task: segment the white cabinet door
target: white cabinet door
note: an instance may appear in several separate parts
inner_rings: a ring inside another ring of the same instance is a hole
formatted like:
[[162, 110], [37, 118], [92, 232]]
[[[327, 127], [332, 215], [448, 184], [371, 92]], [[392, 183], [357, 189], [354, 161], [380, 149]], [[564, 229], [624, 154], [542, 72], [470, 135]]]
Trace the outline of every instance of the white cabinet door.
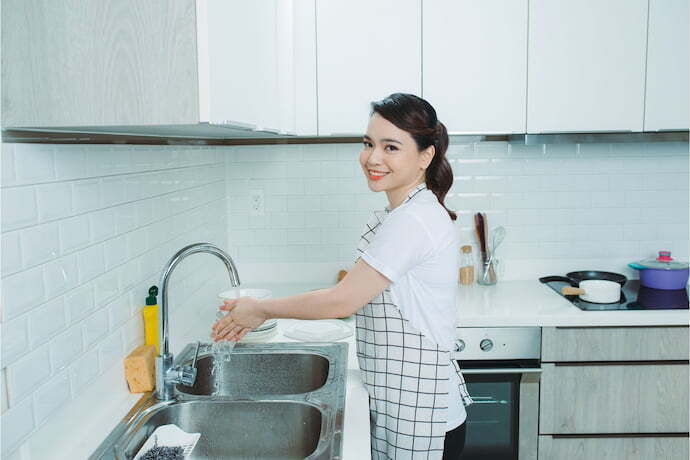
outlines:
[[643, 127], [647, 10], [647, 0], [530, 0], [529, 6], [527, 129], [528, 133], [553, 132], [641, 131]]
[[278, 103], [278, 78], [276, 19], [276, 0], [249, 2], [242, 0], [197, 0], [197, 18], [199, 53], [200, 118], [202, 122], [206, 121], [212, 123], [239, 122], [255, 125], [260, 128], [277, 129], [280, 122], [280, 109]]
[[439, 117], [451, 133], [524, 133], [526, 128], [527, 60], [527, 0], [424, 0], [423, 5], [423, 95], [436, 109]]
[[645, 113], [644, 131], [668, 130], [687, 130], [689, 126], [689, 53], [688, 0], [650, 0]]
[[381, 99], [394, 92], [406, 92], [419, 95], [421, 91], [421, 0], [317, 0], [318, 131], [320, 135], [341, 134], [353, 134], [360, 135], [365, 131], [370, 110], [370, 102]]

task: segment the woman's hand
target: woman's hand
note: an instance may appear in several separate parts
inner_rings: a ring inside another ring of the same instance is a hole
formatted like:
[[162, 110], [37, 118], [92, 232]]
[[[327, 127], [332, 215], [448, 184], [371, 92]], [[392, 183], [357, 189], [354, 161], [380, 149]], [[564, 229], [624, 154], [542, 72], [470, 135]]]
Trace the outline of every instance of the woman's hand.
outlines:
[[266, 315], [259, 306], [261, 301], [251, 297], [241, 297], [237, 299], [225, 300], [220, 310], [229, 312], [224, 317], [219, 319], [213, 324], [211, 336], [215, 342], [226, 340], [238, 341], [248, 332], [259, 326], [267, 319]]

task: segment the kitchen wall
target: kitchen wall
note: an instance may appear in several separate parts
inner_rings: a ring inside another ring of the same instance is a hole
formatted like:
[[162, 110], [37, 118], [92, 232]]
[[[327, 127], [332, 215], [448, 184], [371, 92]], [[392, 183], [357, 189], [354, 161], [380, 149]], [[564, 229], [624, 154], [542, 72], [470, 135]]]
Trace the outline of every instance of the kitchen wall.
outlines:
[[[243, 284], [294, 282], [317, 286], [332, 283], [339, 269], [351, 267], [360, 232], [371, 211], [387, 205], [386, 196], [369, 192], [357, 162], [360, 144], [213, 147], [2, 144], [2, 268], [2, 455], [36, 451], [55, 442], [47, 427], [74, 422], [94, 394], [99, 404], [120, 402], [128, 393], [122, 375], [122, 358], [144, 340], [140, 312], [149, 285], [156, 284], [165, 261], [183, 245], [205, 239], [229, 250], [238, 265]], [[508, 238], [499, 250], [504, 279], [529, 279], [586, 267], [628, 272], [626, 262], [653, 255], [657, 249], [670, 249], [678, 259], [688, 259], [688, 143], [574, 144], [526, 146], [501, 142], [472, 143], [453, 143], [447, 153], [456, 177], [446, 203], [461, 216], [456, 224], [462, 242], [476, 245], [471, 225], [473, 211], [486, 211], [491, 227], [505, 225]], [[172, 335], [176, 336], [185, 325], [174, 321], [175, 313], [216, 306], [215, 295], [228, 284], [222, 266], [197, 254], [178, 267], [171, 283]], [[259, 195], [262, 206], [253, 212], [252, 201]]]
[[[2, 458], [15, 449], [23, 440], [49, 422], [73, 425], [75, 433], [88, 430], [60, 411], [87, 393], [97, 394], [99, 407], [128, 394], [122, 375], [122, 358], [143, 341], [141, 310], [149, 285], [156, 284], [165, 261], [183, 245], [203, 240], [225, 246], [227, 235], [224, 153], [219, 149], [165, 146], [2, 144]], [[171, 334], [175, 335], [175, 312], [193, 305], [216, 305], [215, 294], [228, 282], [221, 263], [209, 263], [199, 254], [180, 264], [171, 280]]]
[[[531, 279], [550, 274], [561, 274], [576, 269], [604, 269], [638, 275], [626, 267], [628, 262], [655, 255], [658, 249], [670, 249], [678, 259], [688, 260], [688, 144], [684, 142], [519, 145], [502, 142], [452, 143], [447, 154], [456, 178], [447, 198], [447, 207], [458, 211], [457, 229], [462, 243], [476, 245], [471, 216], [476, 211], [486, 211], [491, 228], [502, 224], [507, 230], [507, 238], [498, 251], [503, 279]], [[370, 193], [358, 165], [359, 144], [236, 147], [225, 157], [228, 181], [229, 247], [238, 262], [244, 280], [259, 283], [273, 282], [277, 280], [332, 282], [338, 269], [351, 267], [356, 243], [370, 212], [386, 205], [385, 195]], [[250, 204], [256, 191], [264, 193], [264, 215], [252, 215]]]

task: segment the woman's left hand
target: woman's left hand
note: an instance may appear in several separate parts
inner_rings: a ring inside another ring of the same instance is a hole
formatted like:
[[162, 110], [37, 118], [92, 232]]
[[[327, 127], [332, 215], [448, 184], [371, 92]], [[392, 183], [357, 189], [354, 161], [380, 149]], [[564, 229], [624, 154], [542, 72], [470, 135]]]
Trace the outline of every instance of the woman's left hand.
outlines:
[[225, 300], [220, 310], [229, 312], [224, 317], [219, 319], [213, 324], [211, 336], [215, 342], [226, 340], [238, 341], [248, 332], [261, 325], [267, 318], [259, 306], [260, 301], [252, 297], [241, 297], [237, 299]]

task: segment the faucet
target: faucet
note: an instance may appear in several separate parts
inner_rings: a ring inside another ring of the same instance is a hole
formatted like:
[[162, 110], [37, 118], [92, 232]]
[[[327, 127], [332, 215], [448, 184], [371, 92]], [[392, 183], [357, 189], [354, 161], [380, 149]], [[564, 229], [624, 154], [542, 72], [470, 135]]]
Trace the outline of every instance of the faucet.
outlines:
[[165, 265], [161, 276], [160, 287], [161, 302], [158, 314], [160, 354], [156, 359], [156, 398], [162, 401], [169, 401], [174, 399], [174, 393], [175, 385], [180, 383], [187, 386], [192, 386], [197, 378], [196, 359], [199, 349], [199, 342], [197, 346], [194, 361], [192, 366], [173, 365], [173, 355], [169, 350], [169, 327], [167, 293], [168, 281], [174, 269], [183, 259], [192, 254], [205, 252], [214, 255], [221, 259], [227, 268], [232, 287], [238, 287], [240, 283], [238, 271], [231, 257], [218, 247], [208, 243], [196, 243], [187, 246], [178, 251]]

